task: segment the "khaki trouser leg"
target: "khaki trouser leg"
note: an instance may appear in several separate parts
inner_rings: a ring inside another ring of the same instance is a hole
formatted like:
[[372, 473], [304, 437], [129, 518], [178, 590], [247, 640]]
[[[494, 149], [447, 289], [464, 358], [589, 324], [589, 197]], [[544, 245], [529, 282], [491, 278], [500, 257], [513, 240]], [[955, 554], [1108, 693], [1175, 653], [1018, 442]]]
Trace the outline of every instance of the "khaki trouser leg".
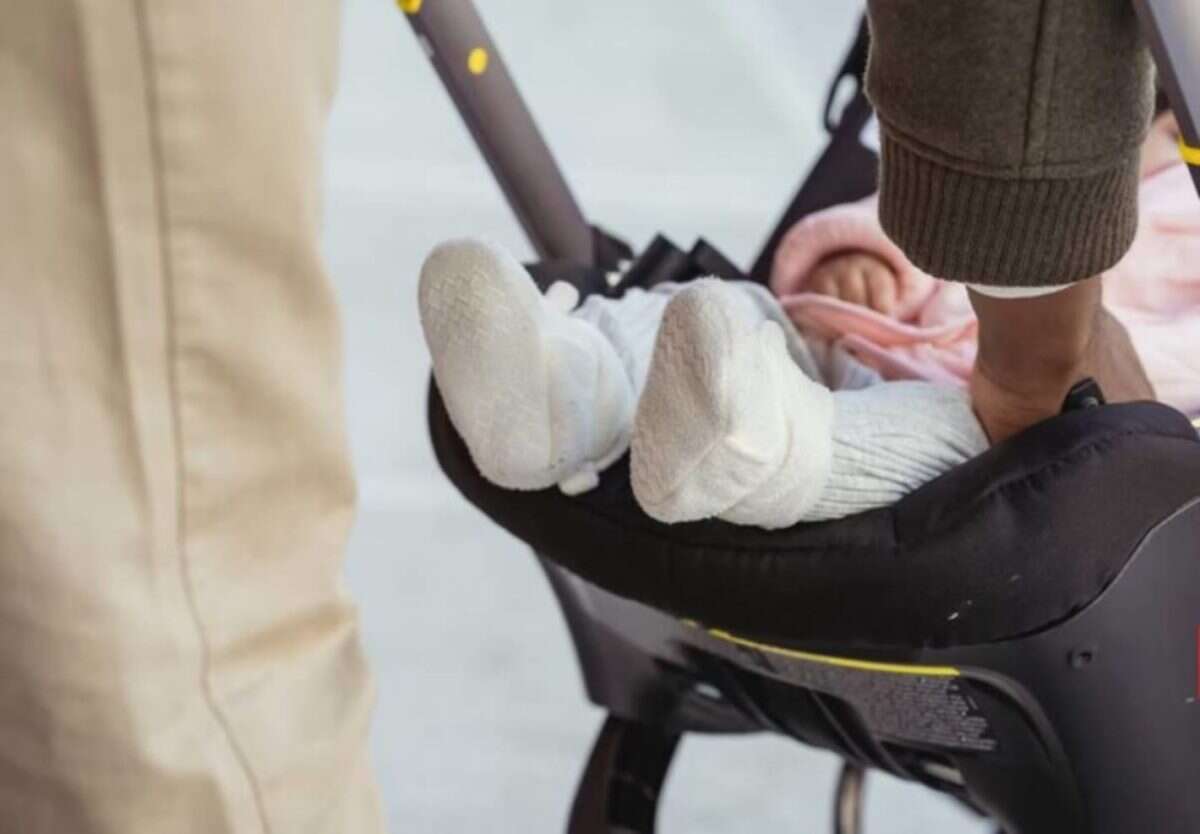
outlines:
[[317, 250], [319, 150], [334, 75], [338, 12], [333, 2], [272, 3], [255, 0], [0, 0], [0, 829], [32, 833], [378, 832], [383, 828], [365, 749], [373, 692], [339, 565], [355, 499], [343, 434], [338, 323]]

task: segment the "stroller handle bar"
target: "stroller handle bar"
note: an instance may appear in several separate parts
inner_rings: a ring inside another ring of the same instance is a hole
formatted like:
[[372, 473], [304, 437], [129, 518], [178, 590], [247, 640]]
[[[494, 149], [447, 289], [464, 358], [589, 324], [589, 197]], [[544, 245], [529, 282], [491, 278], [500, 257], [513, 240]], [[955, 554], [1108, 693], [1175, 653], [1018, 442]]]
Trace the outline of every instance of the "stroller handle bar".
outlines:
[[[595, 262], [594, 237], [590, 227], [471, 0], [395, 0], [410, 23], [537, 254], [543, 260], [563, 259], [588, 266]], [[1182, 131], [1181, 150], [1200, 193], [1200, 3], [1196, 0], [1131, 0], [1138, 14], [1164, 86]]]
[[589, 266], [593, 260], [593, 234], [471, 0], [397, 0], [492, 172], [540, 260], [564, 259]]

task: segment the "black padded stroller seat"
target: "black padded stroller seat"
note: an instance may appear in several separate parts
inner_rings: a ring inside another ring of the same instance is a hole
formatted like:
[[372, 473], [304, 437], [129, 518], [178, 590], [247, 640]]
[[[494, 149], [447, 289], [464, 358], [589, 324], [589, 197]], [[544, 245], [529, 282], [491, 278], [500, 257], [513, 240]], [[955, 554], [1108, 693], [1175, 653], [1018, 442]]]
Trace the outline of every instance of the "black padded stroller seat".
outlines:
[[1194, 427], [1177, 411], [1151, 403], [1100, 406], [1066, 413], [1028, 431], [924, 486], [894, 505], [840, 520], [770, 532], [713, 521], [668, 526], [646, 516], [632, 498], [627, 457], [602, 475], [598, 489], [572, 498], [555, 489], [530, 492], [507, 491], [483, 480], [449, 420], [435, 387], [431, 387], [429, 419], [438, 462], [463, 495], [496, 522], [547, 558], [601, 588], [673, 614], [768, 639], [913, 649], [994, 642], [1034, 632], [1072, 615], [1097, 598], [1125, 566], [1145, 534], [1200, 491], [1200, 447]]

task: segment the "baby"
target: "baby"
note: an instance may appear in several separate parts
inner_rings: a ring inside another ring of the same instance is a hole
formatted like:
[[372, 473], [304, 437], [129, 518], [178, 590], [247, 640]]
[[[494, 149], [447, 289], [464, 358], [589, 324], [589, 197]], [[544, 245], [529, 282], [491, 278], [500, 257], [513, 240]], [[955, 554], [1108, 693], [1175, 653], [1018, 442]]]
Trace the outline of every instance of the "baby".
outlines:
[[437, 246], [423, 265], [419, 288], [421, 319], [437, 382], [449, 415], [484, 477], [511, 489], [542, 489], [556, 484], [572, 494], [594, 487], [599, 473], [630, 449], [634, 496], [649, 515], [667, 523], [713, 518], [770, 528], [842, 516], [890, 503], [940, 473], [984, 450], [988, 443], [963, 391], [918, 381], [880, 384], [879, 376], [843, 353], [803, 339], [773, 296], [758, 284], [707, 279], [645, 291], [634, 287], [617, 300], [591, 296], [580, 306], [574, 288], [558, 283], [543, 297], [526, 271], [504, 251], [483, 241], [461, 240]]
[[[797, 225], [780, 248], [771, 282], [781, 300], [758, 284], [711, 279], [628, 291], [618, 300], [592, 296], [580, 305], [574, 288], [558, 283], [543, 296], [520, 264], [499, 248], [482, 241], [458, 240], [437, 247], [422, 268], [419, 293], [422, 326], [446, 410], [484, 477], [512, 490], [558, 487], [571, 494], [592, 488], [599, 473], [629, 450], [634, 495], [648, 515], [668, 523], [713, 518], [770, 529], [845, 516], [890, 503], [985, 449], [989, 443], [960, 384], [952, 361], [940, 373], [906, 373], [877, 359], [890, 355], [886, 344], [873, 354], [835, 314], [867, 315], [920, 332], [920, 316], [943, 285], [965, 298], [965, 291], [920, 274], [879, 234], [821, 235], [822, 224], [836, 220], [836, 209]], [[1157, 124], [1143, 152], [1155, 176], [1161, 164], [1163, 124]], [[947, 334], [935, 327], [924, 334], [933, 347]], [[974, 334], [969, 324], [953, 331], [970, 342]], [[938, 380], [884, 381], [884, 375]]]

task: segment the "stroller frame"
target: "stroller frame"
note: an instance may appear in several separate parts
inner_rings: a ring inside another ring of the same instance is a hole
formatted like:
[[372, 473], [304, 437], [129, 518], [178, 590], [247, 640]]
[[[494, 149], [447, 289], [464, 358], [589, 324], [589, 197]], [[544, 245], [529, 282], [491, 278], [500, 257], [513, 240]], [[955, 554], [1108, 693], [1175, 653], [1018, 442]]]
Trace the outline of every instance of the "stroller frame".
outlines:
[[[471, 0], [397, 0], [499, 184], [509, 204], [541, 259], [599, 265], [588, 224]], [[1191, 0], [1131, 0], [1139, 15], [1169, 99], [1180, 124], [1184, 153], [1200, 192], [1200, 7]], [[865, 25], [851, 54], [865, 62]], [[826, 108], [826, 127], [831, 127], [829, 102]], [[844, 66], [838, 80], [849, 74]]]
[[[571, 811], [567, 834], [653, 834], [661, 788], [683, 733], [774, 731], [842, 753], [845, 763], [834, 800], [834, 834], [859, 834], [865, 769], [874, 766], [945, 792], [995, 819], [1010, 834], [1082, 831], [1111, 834], [1139, 831], [1181, 832], [1177, 795], [1189, 790], [1184, 775], [1193, 759], [1192, 738], [1182, 736], [1174, 749], [1161, 750], [1157, 783], [1142, 780], [1138, 801], [1098, 805], [1063, 776], [1073, 770], [1105, 791], [1120, 790], [1102, 771], [1123, 752], [1118, 740], [1081, 739], [1110, 712], [1131, 703], [1118, 694], [1127, 679], [1153, 679], [1148, 670], [1169, 649], [1174, 656], [1196, 649], [1172, 645], [1159, 652], [1141, 651], [1144, 641], [1160, 635], [1105, 633], [1104, 650], [1121, 658], [1104, 673], [1093, 669], [1097, 632], [1174, 591], [1172, 619], [1200, 609], [1200, 567], [1177, 556], [1200, 538], [1199, 499], [1185, 507], [1145, 539], [1117, 585], [1078, 617], [1023, 639], [977, 647], [875, 655], [866, 660], [760, 643], [679, 619], [605, 591], [538, 555], [575, 641], [589, 698], [609, 711], [586, 766]], [[811, 211], [861, 196], [874, 187], [874, 158], [856, 143], [835, 140], [858, 135], [873, 114], [861, 91], [868, 41], [865, 22], [830, 91], [824, 122], [835, 138], [775, 228], [746, 276], [703, 241], [686, 256], [660, 237], [626, 270], [633, 253], [623, 243], [588, 223], [470, 0], [398, 0], [538, 255], [546, 263], [590, 267], [606, 286], [650, 285], [680, 272], [683, 262], [718, 275], [765, 281], [776, 245], [792, 222]], [[1184, 154], [1200, 191], [1200, 7], [1191, 0], [1134, 0], [1181, 128]], [[854, 675], [877, 673], [934, 693], [930, 705], [964, 710], [951, 757], [926, 737], [908, 748], [883, 744], [843, 701], [810, 689], [815, 670], [828, 672], [848, 703], [863, 707]], [[957, 681], [971, 679], [975, 697], [993, 698], [1009, 748], [1035, 747], [1046, 766], [1016, 773], [979, 766], [971, 754], [990, 749], [988, 731], [972, 737], [971, 706], [962, 707]], [[1089, 683], [1112, 691], [1081, 706], [1068, 697], [1081, 675], [1111, 676], [1114, 668], [1121, 674]], [[858, 82], [858, 93], [834, 119], [834, 91], [846, 77]], [[549, 283], [556, 271], [533, 269], [535, 279]], [[1200, 821], [1200, 803], [1190, 802], [1187, 819]], [[1095, 761], [1066, 764], [1085, 749]], [[850, 172], [846, 177], [821, 176], [823, 168]], [[1200, 698], [1200, 657], [1195, 690]]]

